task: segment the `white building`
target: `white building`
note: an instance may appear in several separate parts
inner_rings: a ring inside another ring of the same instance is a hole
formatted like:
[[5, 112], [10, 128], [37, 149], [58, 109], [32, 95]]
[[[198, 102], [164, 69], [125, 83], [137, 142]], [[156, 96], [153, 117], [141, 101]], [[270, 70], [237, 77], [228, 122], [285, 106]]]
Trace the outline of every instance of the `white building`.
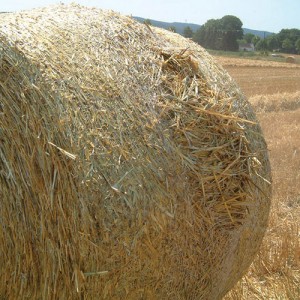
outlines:
[[255, 51], [255, 47], [253, 43], [248, 43], [246, 44], [240, 44], [239, 47], [239, 51], [248, 51], [252, 52]]

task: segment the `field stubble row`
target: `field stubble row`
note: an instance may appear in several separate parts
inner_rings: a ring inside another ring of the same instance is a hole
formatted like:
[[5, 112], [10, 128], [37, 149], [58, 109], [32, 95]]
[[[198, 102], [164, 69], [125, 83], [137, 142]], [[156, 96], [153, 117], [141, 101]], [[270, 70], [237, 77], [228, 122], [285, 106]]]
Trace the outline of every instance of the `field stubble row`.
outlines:
[[250, 97], [256, 95], [260, 95], [280, 93], [290, 93], [300, 91], [300, 68], [275, 67], [239, 66], [241, 67], [233, 66], [227, 66], [226, 68], [230, 75], [235, 78], [241, 88], [246, 96]]

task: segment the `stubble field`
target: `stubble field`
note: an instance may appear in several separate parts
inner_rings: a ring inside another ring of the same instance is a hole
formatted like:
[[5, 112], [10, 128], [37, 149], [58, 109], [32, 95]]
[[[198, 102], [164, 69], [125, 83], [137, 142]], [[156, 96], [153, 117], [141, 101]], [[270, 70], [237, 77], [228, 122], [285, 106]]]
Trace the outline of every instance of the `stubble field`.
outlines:
[[239, 300], [264, 299], [300, 299], [300, 159], [300, 64], [279, 63], [267, 61], [258, 61], [234, 58], [216, 57], [217, 59], [237, 82], [255, 109], [266, 139], [270, 153], [273, 181], [273, 189], [272, 206], [269, 221], [269, 226], [259, 253], [246, 275], [224, 299]]

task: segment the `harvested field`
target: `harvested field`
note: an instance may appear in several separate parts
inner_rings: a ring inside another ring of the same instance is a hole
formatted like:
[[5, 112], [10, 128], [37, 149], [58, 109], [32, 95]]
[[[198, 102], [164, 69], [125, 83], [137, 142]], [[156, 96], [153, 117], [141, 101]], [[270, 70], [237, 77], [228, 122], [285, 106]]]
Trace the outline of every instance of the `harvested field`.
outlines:
[[[294, 67], [288, 68], [269, 66], [271, 67], [248, 67], [249, 72], [248, 85], [246, 85], [246, 79], [244, 75], [245, 68], [238, 58], [235, 67], [225, 65], [226, 69], [231, 73], [236, 81], [244, 84], [245, 93], [251, 96], [249, 100], [254, 107], [262, 127], [270, 152], [273, 182], [273, 194], [271, 212], [268, 229], [259, 254], [247, 274], [224, 299], [230, 300], [259, 300], [274, 299], [282, 300], [289, 299], [293, 300], [300, 299], [300, 195], [300, 74], [300, 70]], [[299, 79], [294, 81], [294, 86], [288, 83], [288, 74], [293, 74]], [[261, 83], [259, 90], [254, 82]], [[277, 87], [282, 92], [274, 94]], [[269, 87], [263, 89], [263, 83]], [[271, 82], [275, 89], [271, 89]], [[277, 76], [275, 80], [274, 72]]]
[[236, 79], [237, 82], [246, 96], [250, 97], [254, 95], [262, 95], [269, 94], [282, 93], [289, 92], [287, 93], [295, 92], [300, 90], [300, 67], [295, 68], [293, 67], [290, 68], [286, 67], [275, 67], [271, 66], [267, 67], [255, 66], [225, 66], [226, 69], [232, 77]]
[[257, 59], [242, 58], [234, 57], [216, 56], [217, 61], [222, 65], [228, 67], [226, 66], [235, 67], [265, 67], [292, 68], [300, 69], [300, 55], [295, 55], [295, 63], [286, 63], [286, 61], [283, 62], [271, 60], [268, 57]]
[[[294, 64], [283, 62], [277, 62], [265, 60], [260, 60], [225, 57], [218, 57], [215, 58], [229, 73], [237, 82], [240, 87], [247, 97], [250, 97], [256, 95], [264, 95], [282, 93], [291, 93], [300, 91], [300, 63]], [[297, 62], [300, 61], [300, 55], [296, 56]]]

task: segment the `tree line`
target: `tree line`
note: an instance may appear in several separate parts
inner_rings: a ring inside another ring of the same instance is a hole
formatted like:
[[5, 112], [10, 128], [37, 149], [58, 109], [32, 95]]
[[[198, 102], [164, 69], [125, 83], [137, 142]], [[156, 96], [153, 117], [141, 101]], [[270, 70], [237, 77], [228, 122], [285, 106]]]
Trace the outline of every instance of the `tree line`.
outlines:
[[[210, 19], [195, 32], [188, 26], [184, 28], [183, 36], [190, 38], [205, 48], [214, 50], [237, 51], [239, 50], [239, 45], [247, 43], [252, 43], [257, 51], [276, 51], [286, 53], [300, 53], [300, 29], [282, 29], [278, 34], [272, 34], [262, 38], [251, 33], [244, 34], [242, 29], [243, 23], [238, 17], [231, 15], [227, 15], [220, 19]], [[176, 27], [170, 27], [169, 30], [176, 32]]]
[[[277, 34], [273, 34], [263, 39], [255, 39], [255, 36], [254, 38], [254, 42], [256, 49], [256, 50], [263, 51], [276, 51], [286, 53], [294, 54], [299, 53], [300, 55], [300, 30], [298, 29], [283, 29]], [[250, 36], [248, 36], [248, 41], [250, 38], [252, 42], [253, 38], [250, 34]]]

